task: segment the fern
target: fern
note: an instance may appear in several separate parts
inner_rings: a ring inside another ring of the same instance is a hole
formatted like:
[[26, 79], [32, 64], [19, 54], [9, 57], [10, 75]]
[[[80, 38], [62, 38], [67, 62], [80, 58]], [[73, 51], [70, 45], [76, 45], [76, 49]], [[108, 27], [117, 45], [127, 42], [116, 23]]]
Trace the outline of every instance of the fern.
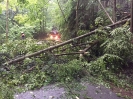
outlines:
[[[132, 56], [131, 56], [133, 52], [132, 49], [133, 49], [133, 45], [131, 43], [131, 39], [132, 41], [133, 34], [128, 31], [127, 28], [121, 27], [119, 28], [117, 28], [113, 30], [110, 34], [110, 38], [105, 41], [101, 46], [102, 47], [104, 47], [104, 53], [106, 53], [116, 55], [120, 57], [125, 61], [123, 62], [128, 62], [129, 58], [130, 60]], [[132, 61], [131, 59], [130, 61]]]

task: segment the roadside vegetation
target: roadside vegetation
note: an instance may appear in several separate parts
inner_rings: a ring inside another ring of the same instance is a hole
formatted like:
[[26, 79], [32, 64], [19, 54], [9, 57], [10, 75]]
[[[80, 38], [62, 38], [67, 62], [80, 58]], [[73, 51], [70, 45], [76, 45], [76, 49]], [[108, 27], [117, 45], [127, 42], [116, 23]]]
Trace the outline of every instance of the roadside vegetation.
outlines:
[[[109, 20], [104, 21], [107, 17], [103, 16], [102, 11], [99, 9], [97, 14], [94, 10], [93, 16], [89, 17], [89, 21], [85, 18], [81, 19], [79, 23], [76, 23], [73, 18], [73, 14], [76, 10], [72, 8], [76, 6], [77, 2], [69, 0], [65, 0], [58, 2], [54, 0], [49, 1], [45, 0], [36, 1], [32, 2], [32, 0], [18, 0], [17, 5], [13, 5], [15, 0], [10, 1], [11, 6], [9, 11], [13, 16], [12, 18], [10, 14], [9, 21], [9, 25], [8, 38], [6, 34], [6, 30], [4, 27], [6, 21], [4, 16], [1, 11], [5, 12], [5, 10], [1, 10], [0, 21], [4, 23], [1, 24], [0, 37], [0, 86], [0, 99], [13, 99], [15, 93], [23, 92], [24, 91], [37, 89], [49, 84], [57, 83], [62, 84], [69, 86], [78, 86], [75, 84], [82, 82], [89, 82], [97, 84], [102, 84], [108, 88], [112, 88], [116, 87], [122, 89], [129, 90], [133, 90], [133, 77], [132, 73], [133, 65], [133, 35], [129, 29], [129, 22], [126, 23], [114, 28], [109, 27], [105, 27], [105, 25], [110, 24]], [[60, 31], [62, 36], [62, 42], [84, 34], [96, 29], [94, 34], [78, 40], [73, 39], [73, 42], [51, 50], [49, 50], [36, 56], [30, 57], [29, 59], [27, 56], [24, 60], [15, 62], [12, 64], [5, 64], [9, 61], [31, 54], [58, 44], [59, 42], [52, 41], [45, 39], [50, 30], [53, 25], [58, 25]], [[86, 0], [82, 5], [86, 6], [86, 12], [92, 10], [92, 5], [94, 8], [97, 4], [97, 2], [92, 2], [96, 0], [89, 0], [89, 4], [90, 5], [86, 5]], [[26, 34], [26, 38], [23, 40], [21, 39], [20, 34], [22, 31]], [[82, 52], [84, 48], [86, 52], [75, 54], [74, 52]], [[80, 14], [84, 14], [79, 11], [79, 15], [78, 17], [82, 18]], [[128, 99], [132, 96], [123, 96]], [[2, 4], [3, 0], [1, 3], [1, 9], [4, 8]], [[68, 6], [72, 9], [63, 10], [66, 8], [68, 8]], [[88, 16], [91, 13], [87, 13], [84, 17]], [[60, 7], [65, 5], [62, 11]], [[14, 6], [17, 6], [15, 11], [13, 10]], [[14, 11], [16, 14], [11, 13], [10, 11]], [[88, 49], [88, 46], [92, 46], [92, 47]], [[52, 5], [54, 7], [48, 8]], [[82, 10], [85, 8], [81, 6]], [[74, 25], [77, 24], [79, 28]], [[97, 43], [93, 45], [94, 41]], [[120, 93], [117, 94], [122, 97]], [[81, 86], [77, 89], [80, 90]], [[82, 4], [81, 2], [78, 4]], [[67, 15], [64, 17], [63, 15]], [[73, 95], [73, 93], [70, 94]]]

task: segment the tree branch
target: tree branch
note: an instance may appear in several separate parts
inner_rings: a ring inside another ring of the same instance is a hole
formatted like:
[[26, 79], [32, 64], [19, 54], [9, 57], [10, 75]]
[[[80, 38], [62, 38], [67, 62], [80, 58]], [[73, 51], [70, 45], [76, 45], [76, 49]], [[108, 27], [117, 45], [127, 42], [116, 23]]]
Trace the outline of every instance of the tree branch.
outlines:
[[96, 42], [92, 43], [91, 47], [90, 45], [82, 51], [83, 54], [88, 50], [98, 43], [100, 41], [94, 41]]
[[69, 44], [76, 40], [86, 37], [95, 33], [97, 32], [94, 32], [97, 30], [95, 30], [93, 31], [92, 31], [88, 33], [77, 37], [64, 42], [56, 45], [54, 46], [50, 46], [50, 47], [43, 50], [38, 51], [34, 53], [20, 57], [21, 58], [14, 59], [3, 64], [3, 65], [7, 65], [17, 62], [24, 60], [26, 58], [28, 58], [39, 55], [42, 53], [46, 53], [44, 52], [52, 50], [61, 46], [63, 46], [67, 44]]
[[114, 23], [114, 22], [106, 10], [102, 4], [100, 0], [98, 0], [99, 3], [106, 14], [108, 18], [109, 18], [112, 23], [113, 25]]

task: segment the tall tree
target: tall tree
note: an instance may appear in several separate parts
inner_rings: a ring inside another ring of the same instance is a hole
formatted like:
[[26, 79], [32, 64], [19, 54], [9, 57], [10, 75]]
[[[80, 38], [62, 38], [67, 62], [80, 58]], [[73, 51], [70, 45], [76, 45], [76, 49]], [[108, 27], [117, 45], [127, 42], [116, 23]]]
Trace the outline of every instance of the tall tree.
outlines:
[[133, 0], [131, 0], [131, 21], [130, 30], [133, 34]]
[[116, 22], [116, 0], [113, 0], [113, 21]]
[[9, 0], [7, 0], [6, 5], [6, 39], [8, 42], [8, 19], [9, 15], [8, 10]]
[[76, 32], [78, 32], [78, 14], [79, 4], [79, 0], [77, 0], [76, 9]]

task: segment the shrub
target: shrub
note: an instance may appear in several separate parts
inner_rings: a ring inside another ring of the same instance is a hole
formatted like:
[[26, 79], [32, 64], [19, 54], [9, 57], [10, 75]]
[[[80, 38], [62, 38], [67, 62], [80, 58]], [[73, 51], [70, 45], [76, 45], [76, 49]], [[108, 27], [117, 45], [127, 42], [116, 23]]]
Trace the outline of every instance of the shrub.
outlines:
[[108, 54], [104, 54], [104, 55], [100, 57], [96, 60], [94, 61], [90, 61], [92, 62], [88, 63], [88, 71], [92, 74], [97, 76], [98, 75], [106, 75], [109, 71], [110, 70], [118, 70], [119, 69], [118, 65], [120, 61], [121, 61], [123, 60], [119, 57], [115, 55]]
[[4, 83], [0, 82], [0, 99], [14, 99], [13, 92], [14, 94], [13, 90], [6, 85]]
[[131, 32], [129, 32], [127, 28], [121, 27], [119, 28], [117, 28], [113, 30], [110, 34], [110, 38], [105, 41], [101, 46], [102, 47], [104, 47], [104, 52], [109, 54], [116, 55], [122, 58], [124, 62], [122, 63], [128, 63], [126, 62], [132, 61], [133, 57], [132, 55], [133, 53], [133, 49], [132, 51], [133, 47], [133, 44], [132, 46], [131, 42], [133, 35]]
[[63, 64], [53, 64], [53, 68], [52, 69], [49, 73], [47, 72], [52, 78], [53, 76], [53, 80], [55, 80], [61, 82], [67, 82], [71, 81], [75, 79], [77, 80], [82, 77], [84, 76], [82, 64], [84, 64], [79, 60], [74, 59], [74, 60], [71, 61], [67, 63]]

